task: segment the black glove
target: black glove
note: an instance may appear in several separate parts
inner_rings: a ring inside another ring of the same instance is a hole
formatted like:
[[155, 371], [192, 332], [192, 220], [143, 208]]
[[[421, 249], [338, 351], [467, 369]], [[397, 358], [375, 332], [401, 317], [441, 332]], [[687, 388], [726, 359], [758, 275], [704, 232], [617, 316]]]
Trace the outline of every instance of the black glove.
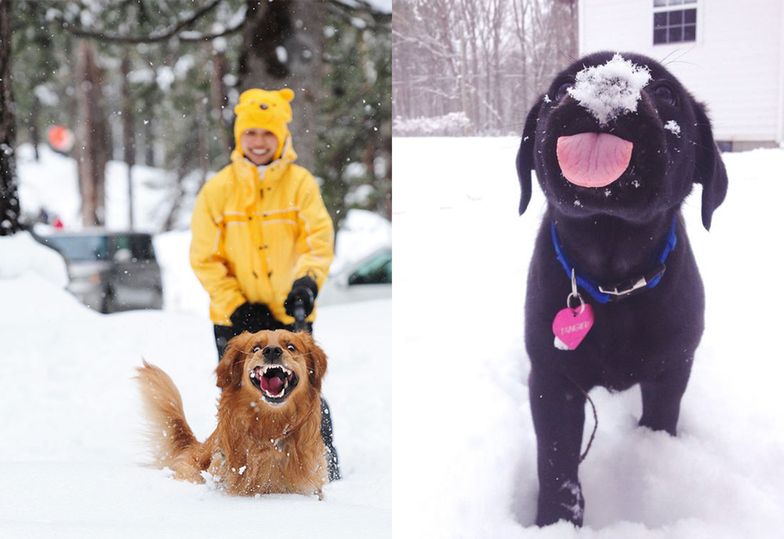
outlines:
[[285, 312], [290, 316], [294, 317], [294, 311], [297, 304], [301, 302], [307, 317], [313, 310], [315, 301], [318, 291], [317, 283], [310, 276], [306, 276], [295, 280], [284, 304]]
[[266, 329], [273, 329], [281, 325], [273, 316], [267, 305], [259, 303], [252, 303], [246, 302], [239, 306], [230, 317], [232, 324], [239, 330], [245, 330], [254, 333]]

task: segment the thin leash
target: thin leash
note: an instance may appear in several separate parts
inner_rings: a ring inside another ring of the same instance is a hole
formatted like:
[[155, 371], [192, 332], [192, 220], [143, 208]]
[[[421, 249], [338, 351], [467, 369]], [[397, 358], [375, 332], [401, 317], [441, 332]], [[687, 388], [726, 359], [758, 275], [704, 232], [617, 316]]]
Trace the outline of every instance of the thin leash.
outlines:
[[587, 456], [590, 450], [598, 428], [598, 417], [595, 405], [588, 393], [576, 382], [569, 376], [564, 373], [565, 377], [582, 393], [589, 403], [591, 407], [594, 419], [594, 426], [587, 445], [580, 457], [580, 463], [582, 463]]

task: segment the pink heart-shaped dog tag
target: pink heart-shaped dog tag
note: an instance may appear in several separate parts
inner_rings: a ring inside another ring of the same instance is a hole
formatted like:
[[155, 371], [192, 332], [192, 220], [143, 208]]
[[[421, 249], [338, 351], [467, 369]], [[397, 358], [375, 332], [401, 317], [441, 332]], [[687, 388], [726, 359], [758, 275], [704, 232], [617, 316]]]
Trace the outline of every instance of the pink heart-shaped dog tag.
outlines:
[[555, 347], [562, 350], [575, 350], [585, 337], [590, 330], [594, 322], [594, 314], [590, 304], [586, 303], [576, 308], [572, 308], [568, 307], [561, 310], [556, 314], [552, 324], [552, 329], [555, 337], [554, 342]]

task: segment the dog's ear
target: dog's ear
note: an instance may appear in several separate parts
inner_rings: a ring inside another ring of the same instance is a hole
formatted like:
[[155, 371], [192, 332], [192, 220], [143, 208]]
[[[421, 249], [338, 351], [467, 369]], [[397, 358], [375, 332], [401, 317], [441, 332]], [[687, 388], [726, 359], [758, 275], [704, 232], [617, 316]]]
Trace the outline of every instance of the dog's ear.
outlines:
[[324, 352], [315, 342], [309, 334], [303, 333], [301, 336], [306, 348], [305, 352], [310, 384], [316, 389], [320, 391], [322, 378], [326, 372], [327, 366], [327, 358]]
[[695, 157], [696, 161], [695, 182], [702, 184], [702, 220], [706, 231], [710, 229], [713, 211], [723, 202], [726, 195], [728, 184], [727, 174], [717, 146], [714, 140], [710, 121], [702, 104], [696, 102], [695, 111], [697, 119], [697, 126], [698, 140], [694, 141], [696, 148]]
[[242, 376], [242, 369], [247, 352], [245, 349], [252, 334], [244, 332], [230, 340], [216, 369], [217, 381], [217, 386], [223, 390], [240, 385]]
[[534, 167], [534, 149], [536, 129], [539, 113], [543, 102], [544, 96], [540, 96], [528, 114], [525, 123], [521, 142], [516, 161], [517, 173], [521, 189], [521, 193], [519, 207], [519, 214], [522, 215], [525, 211], [530, 201], [532, 193], [531, 172]]

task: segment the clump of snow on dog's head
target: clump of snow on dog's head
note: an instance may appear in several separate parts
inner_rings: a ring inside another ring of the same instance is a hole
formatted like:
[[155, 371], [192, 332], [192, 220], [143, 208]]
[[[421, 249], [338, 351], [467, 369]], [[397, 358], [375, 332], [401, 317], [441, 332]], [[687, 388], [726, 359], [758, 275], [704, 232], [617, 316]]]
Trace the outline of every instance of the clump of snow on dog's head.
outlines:
[[612, 59], [601, 65], [586, 67], [577, 73], [574, 86], [567, 89], [568, 94], [576, 100], [585, 108], [603, 125], [616, 118], [628, 112], [636, 112], [641, 90], [649, 81], [651, 77], [649, 69], [645, 66], [640, 66], [616, 53]]

